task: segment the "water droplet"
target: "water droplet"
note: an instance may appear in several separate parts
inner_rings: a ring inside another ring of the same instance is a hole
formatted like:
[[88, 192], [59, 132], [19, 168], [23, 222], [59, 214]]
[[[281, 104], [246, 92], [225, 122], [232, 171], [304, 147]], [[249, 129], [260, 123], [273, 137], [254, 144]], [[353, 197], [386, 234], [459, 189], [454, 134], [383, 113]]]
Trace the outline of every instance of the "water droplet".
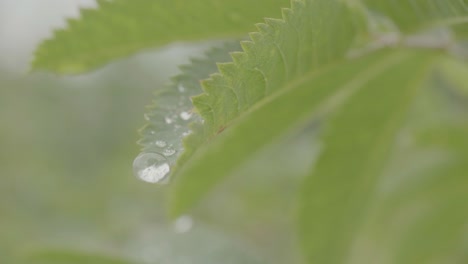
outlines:
[[189, 120], [191, 118], [192, 114], [193, 113], [189, 112], [184, 111], [179, 114], [181, 115], [179, 115], [181, 119], [185, 120]]
[[193, 226], [193, 220], [190, 216], [184, 215], [175, 220], [174, 227], [175, 232], [178, 233], [185, 233], [189, 231], [190, 231]]
[[179, 83], [178, 88], [179, 92], [183, 93], [184, 91], [185, 93], [185, 87], [180, 84]]
[[157, 140], [156, 142], [155, 140], [155, 145], [162, 148], [166, 146], [167, 144], [166, 142], [161, 140]]
[[170, 170], [169, 164], [167, 162], [166, 158], [159, 154], [155, 153], [142, 153], [136, 157], [133, 163], [133, 170], [136, 177], [146, 182], [153, 183], [164, 183], [164, 178], [169, 174]]
[[165, 117], [165, 121], [168, 125], [169, 124], [173, 123], [173, 120], [171, 118], [167, 117]]
[[167, 157], [167, 156], [171, 156], [176, 153], [176, 150], [171, 148], [167, 148], [163, 150], [163, 155]]
[[182, 136], [185, 137], [191, 134], [192, 132], [190, 129], [189, 131], [184, 132], [183, 131]]
[[150, 119], [149, 115], [145, 113], [144, 115], [144, 119], [147, 121], [151, 120]]
[[153, 129], [152, 131], [151, 129], [150, 134], [154, 135], [156, 133]]

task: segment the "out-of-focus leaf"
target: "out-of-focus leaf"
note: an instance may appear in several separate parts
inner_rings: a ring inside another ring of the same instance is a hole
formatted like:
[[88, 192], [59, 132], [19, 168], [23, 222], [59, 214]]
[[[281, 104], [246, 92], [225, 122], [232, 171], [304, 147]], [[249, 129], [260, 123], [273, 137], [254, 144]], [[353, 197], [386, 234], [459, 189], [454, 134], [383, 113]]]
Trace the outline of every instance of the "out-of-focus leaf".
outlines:
[[205, 129], [208, 138], [212, 138], [229, 126], [230, 122], [253, 106], [260, 100], [273, 93], [300, 82], [302, 77], [324, 67], [329, 64], [343, 59], [353, 40], [355, 30], [349, 9], [340, 1], [330, 1], [292, 0], [291, 8], [283, 9], [283, 19], [266, 19], [265, 23], [257, 24], [258, 31], [250, 34], [251, 41], [241, 41], [243, 52], [232, 53], [233, 63], [218, 64], [219, 73], [214, 74], [202, 83], [204, 93], [192, 99], [195, 107], [205, 121]]
[[468, 68], [467, 64], [459, 60], [452, 58], [447, 58], [440, 62], [438, 69], [441, 76], [440, 76], [447, 85], [444, 88], [448, 89], [451, 93], [453, 97], [457, 98], [462, 101], [468, 106]]
[[45, 41], [37, 48], [32, 65], [34, 69], [43, 69], [65, 74], [80, 73], [103, 65], [111, 61], [145, 49], [165, 45], [175, 41], [197, 41], [209, 39], [215, 39], [238, 38], [244, 36], [249, 30], [253, 30], [253, 24], [260, 21], [262, 17], [271, 17], [280, 13], [280, 8], [288, 4], [288, 0], [257, 0], [254, 5], [260, 8], [252, 7], [253, 2], [246, 0], [227, 0], [222, 2], [213, 0], [193, 1], [176, 0], [172, 1], [156, 0], [116, 0], [112, 1], [98, 0], [98, 9], [81, 9], [81, 18], [68, 20], [68, 24], [66, 29], [57, 30], [52, 38]]
[[468, 21], [468, 1], [464, 0], [447, 0], [443, 1], [437, 0], [420, 0], [402, 1], [378, 0], [363, 0], [362, 2], [370, 12], [375, 12], [388, 18], [404, 33], [411, 33], [436, 27], [448, 27], [465, 36], [468, 32], [466, 25]]
[[[400, 166], [391, 170], [386, 176], [388, 185], [388, 180], [397, 178], [396, 185], [394, 180], [392, 186], [385, 186], [372, 201], [373, 207], [372, 212], [365, 223], [367, 227], [360, 229], [366, 232], [364, 245], [371, 245], [373, 251], [379, 252], [379, 254], [366, 254], [373, 256], [373, 263], [383, 262], [408, 264], [413, 263], [466, 263], [468, 257], [466, 253], [468, 249], [468, 181], [468, 140], [466, 136], [468, 132], [468, 125], [466, 121], [456, 125], [450, 119], [444, 120], [438, 119], [440, 127], [433, 123], [432, 128], [422, 127], [417, 128], [420, 132], [414, 134], [413, 148], [420, 149], [410, 154], [400, 153], [409, 161], [395, 163]], [[420, 162], [435, 154], [436, 158], [429, 161], [422, 167]], [[433, 112], [442, 111], [438, 107]], [[410, 126], [415, 126], [411, 121]]]
[[326, 125], [328, 131], [324, 133], [323, 144], [323, 151], [319, 157], [315, 166], [303, 185], [299, 209], [299, 229], [305, 255], [310, 263], [344, 263], [347, 258], [354, 239], [364, 219], [367, 210], [374, 194], [376, 185], [386, 163], [396, 135], [400, 128], [412, 102], [415, 97], [426, 74], [430, 59], [433, 55], [415, 53], [411, 55], [406, 55], [405, 59], [393, 63], [388, 69], [372, 76], [372, 80], [362, 84], [362, 88], [343, 105]]
[[386, 214], [391, 220], [395, 221], [395, 216], [399, 216], [399, 210], [413, 206], [414, 211], [410, 221], [405, 222], [406, 226], [401, 226], [406, 232], [402, 233], [399, 242], [395, 247], [396, 263], [465, 263], [468, 259], [467, 251], [468, 247], [468, 232], [467, 228], [468, 222], [468, 179], [467, 175], [468, 169], [466, 155], [464, 159], [435, 169], [433, 173], [426, 175], [427, 179], [414, 188], [397, 194], [393, 198], [399, 202], [400, 207], [393, 208], [398, 209]]

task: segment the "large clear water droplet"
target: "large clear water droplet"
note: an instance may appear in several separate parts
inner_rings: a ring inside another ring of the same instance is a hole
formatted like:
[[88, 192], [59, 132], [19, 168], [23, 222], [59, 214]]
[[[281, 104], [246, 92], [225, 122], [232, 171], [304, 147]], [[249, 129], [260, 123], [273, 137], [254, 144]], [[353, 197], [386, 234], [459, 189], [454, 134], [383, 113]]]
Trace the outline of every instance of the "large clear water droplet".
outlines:
[[185, 233], [189, 231], [190, 231], [193, 226], [193, 220], [190, 216], [186, 215], [184, 215], [175, 220], [174, 225], [174, 231], [177, 233]]
[[136, 177], [146, 182], [153, 183], [165, 183], [164, 179], [168, 175], [170, 171], [170, 167], [165, 157], [159, 154], [155, 153], [142, 153], [136, 157], [133, 163], [133, 171]]

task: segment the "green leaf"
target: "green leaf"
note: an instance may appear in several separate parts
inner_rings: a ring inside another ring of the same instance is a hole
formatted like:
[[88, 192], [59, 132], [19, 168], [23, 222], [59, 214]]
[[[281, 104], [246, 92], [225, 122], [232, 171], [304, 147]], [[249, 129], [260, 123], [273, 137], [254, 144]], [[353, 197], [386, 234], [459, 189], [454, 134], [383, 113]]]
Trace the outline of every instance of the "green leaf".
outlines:
[[[421, 148], [442, 154], [443, 158], [426, 166], [425, 170], [413, 174], [413, 176], [400, 184], [398, 188], [382, 199], [386, 204], [382, 208], [380, 216], [384, 225], [388, 226], [395, 222], [399, 223], [398, 227], [403, 231], [393, 245], [396, 251], [395, 262], [400, 263], [466, 263], [468, 259], [468, 202], [468, 126], [468, 106], [466, 94], [466, 64], [452, 57], [445, 57], [437, 65], [433, 80], [430, 84], [433, 104], [431, 109], [426, 109], [425, 115], [435, 117], [434, 120], [429, 119], [417, 130], [415, 144]], [[404, 222], [398, 219], [408, 208], [412, 209], [409, 217]]]
[[32, 65], [34, 69], [43, 69], [65, 74], [74, 74], [97, 68], [113, 60], [147, 49], [169, 44], [175, 41], [198, 41], [210, 39], [216, 39], [237, 38], [245, 36], [246, 32], [254, 29], [252, 25], [263, 17], [270, 17], [279, 14], [280, 7], [288, 5], [288, 0], [258, 0], [254, 3], [261, 8], [253, 8], [249, 0], [232, 0], [219, 2], [214, 0], [192, 1], [177, 0], [171, 1], [156, 0], [152, 1], [142, 0], [116, 0], [112, 1], [98, 0], [98, 9], [81, 9], [81, 18], [68, 20], [67, 29], [56, 30], [52, 38], [45, 41], [37, 48]]
[[[197, 111], [206, 122], [202, 132], [193, 136], [199, 142], [207, 141], [228, 127], [231, 121], [240, 115], [262, 98], [296, 80], [305, 72], [327, 64], [342, 59], [356, 40], [355, 32], [375, 32], [372, 27], [359, 28], [358, 17], [362, 14], [351, 4], [344, 5], [336, 1], [292, 1], [292, 8], [283, 10], [283, 20], [267, 19], [265, 24], [258, 24], [259, 32], [251, 34], [252, 42], [248, 41], [241, 42], [244, 52], [233, 53], [234, 62], [219, 64], [220, 73], [212, 75], [210, 79], [202, 83], [205, 94], [193, 97], [193, 102]], [[372, 19], [366, 21], [367, 25], [376, 22]], [[453, 17], [463, 12], [453, 12]], [[322, 23], [322, 20], [332, 21], [328, 23]], [[430, 42], [427, 47], [432, 47]], [[189, 150], [190, 144], [186, 144]], [[416, 41], [420, 40], [415, 36]]]
[[[193, 102], [197, 111], [202, 117], [205, 122], [202, 128], [197, 129], [193, 135], [189, 137], [186, 145], [189, 150], [192, 141], [198, 146], [205, 142], [212, 142], [221, 132], [229, 130], [231, 126], [239, 116], [248, 115], [252, 106], [256, 106], [261, 99], [268, 98], [277, 91], [281, 91], [287, 87], [294, 86], [296, 82], [301, 82], [303, 76], [310, 74], [330, 64], [342, 62], [353, 43], [356, 36], [355, 32], [366, 30], [359, 27], [358, 18], [362, 14], [339, 1], [292, 1], [292, 9], [283, 9], [283, 19], [267, 19], [265, 24], [258, 24], [259, 32], [250, 34], [252, 41], [241, 42], [244, 52], [236, 52], [232, 54], [233, 63], [227, 63], [219, 64], [219, 73], [212, 75], [210, 79], [201, 83], [205, 94], [193, 97]], [[200, 169], [187, 169], [179, 174], [175, 171], [176, 177], [185, 178], [177, 181], [174, 188], [174, 214], [178, 214], [188, 207], [208, 190], [234, 166], [225, 164], [225, 174], [221, 169], [221, 165], [214, 165], [210, 168], [200, 164]], [[202, 172], [214, 170], [219, 167], [218, 175]], [[182, 168], [188, 157], [186, 156], [176, 169]], [[265, 138], [269, 137], [270, 130], [265, 130], [263, 134]], [[220, 159], [221, 151], [216, 156], [216, 161]], [[199, 158], [194, 158], [194, 163], [200, 163]], [[187, 180], [190, 176], [194, 180]], [[178, 195], [191, 197], [177, 197]], [[254, 152], [254, 147], [249, 150]], [[229, 159], [233, 157], [227, 154]], [[210, 157], [214, 161], [214, 155]], [[191, 182], [186, 184], [182, 181]]]
[[454, 86], [447, 86], [447, 82], [441, 80], [440, 68], [454, 58], [444, 57], [437, 60], [431, 75], [411, 107], [410, 113], [393, 144], [391, 156], [387, 161], [385, 172], [380, 176], [372, 197], [367, 203], [370, 204], [368, 212], [354, 232], [355, 236], [348, 257], [349, 263], [465, 263], [468, 259], [467, 250], [468, 250], [466, 226], [468, 224], [467, 203], [468, 186], [467, 182], [468, 160], [468, 131], [467, 108], [460, 108], [459, 99], [446, 89]]
[[373, 0], [351, 1], [346, 1], [353, 11], [356, 17], [357, 24], [360, 29], [359, 35], [356, 40], [354, 49], [349, 52], [349, 56], [358, 56], [382, 48], [390, 46], [404, 46], [413, 48], [432, 49], [438, 49], [447, 51], [459, 57], [468, 57], [466, 41], [468, 37], [468, 2], [464, 0], [450, 0], [446, 1], [434, 0], [417, 0], [396, 2], [387, 0]]
[[[241, 42], [244, 52], [235, 52], [231, 53], [234, 62], [228, 63], [217, 63], [220, 73], [211, 75], [211, 78], [202, 82], [204, 94], [192, 97], [196, 112], [203, 118], [204, 124], [194, 124], [192, 128], [193, 134], [186, 139], [184, 146], [185, 152], [171, 170], [176, 174], [178, 170], [202, 144], [208, 141], [226, 128], [232, 120], [247, 110], [261, 99], [299, 80], [303, 74], [312, 72], [344, 56], [352, 41], [353, 31], [350, 15], [347, 8], [338, 1], [321, 2], [317, 1], [300, 1], [294, 0], [291, 9], [283, 9], [283, 20], [275, 19], [266, 19], [266, 23], [257, 25], [259, 31], [251, 34], [252, 41]], [[161, 124], [150, 129], [155, 135], [165, 133], [170, 137], [174, 135], [179, 135], [178, 128], [182, 128], [186, 134], [186, 124], [173, 124], [174, 117], [178, 119], [176, 112], [181, 112], [177, 107], [178, 101], [161, 97], [160, 101], [171, 105], [176, 110], [162, 111], [157, 120]], [[336, 18], [333, 23], [320, 23], [324, 17], [332, 17]], [[165, 128], [161, 116], [171, 116], [169, 124]], [[181, 151], [180, 142], [172, 142], [172, 150]], [[172, 89], [172, 97], [177, 98], [177, 91]], [[157, 141], [149, 140], [145, 145], [153, 144]], [[162, 151], [157, 149], [151, 152], [159, 153]], [[311, 33], [304, 34], [297, 29]], [[168, 162], [174, 161], [171, 156]], [[315, 58], [308, 61], [308, 57]], [[158, 128], [164, 132], [157, 132]]]
[[451, 92], [454, 97], [468, 105], [468, 65], [462, 61], [452, 58], [447, 58], [441, 62], [439, 67], [438, 67], [441, 77], [446, 84], [445, 88]]
[[[176, 216], [189, 209], [222, 180], [256, 157], [258, 153], [313, 124], [320, 124], [323, 131], [323, 149], [316, 164], [303, 184], [299, 209], [299, 233], [307, 261], [314, 263], [369, 263], [466, 262], [467, 187], [468, 153], [466, 115], [466, 64], [457, 59], [445, 57], [430, 71], [433, 59], [448, 51], [457, 57], [468, 54], [464, 40], [468, 35], [466, 24], [468, 9], [466, 0], [418, 0], [401, 2], [386, 0], [291, 0], [291, 8], [283, 10], [283, 19], [267, 19], [257, 26], [258, 31], [250, 34], [251, 41], [242, 41], [243, 52], [232, 53], [232, 62], [218, 64], [219, 72], [202, 82], [203, 94], [192, 98], [195, 108], [191, 109], [189, 98], [200, 92], [197, 81], [214, 70], [214, 62], [227, 61], [227, 48], [212, 52], [207, 61], [197, 61], [165, 89], [161, 90], [147, 116], [150, 124], [143, 129], [143, 151], [160, 153], [166, 156], [172, 166], [178, 158], [171, 195], [171, 215]], [[262, 12], [274, 14], [275, 3], [264, 1], [265, 8], [251, 8], [251, 2], [235, 1], [220, 4], [216, 2], [150, 2], [117, 0], [113, 2], [100, 1], [100, 10], [85, 10], [81, 20], [70, 21], [69, 30], [58, 31], [55, 38], [46, 42], [38, 51], [34, 66], [64, 72], [78, 72], [96, 67], [115, 58], [127, 55], [139, 49], [166, 44], [176, 40], [191, 41], [206, 39], [239, 37]], [[450, 118], [434, 112], [429, 125], [417, 119], [418, 144], [416, 149], [426, 155], [425, 148], [448, 155], [421, 170], [402, 169], [390, 175], [387, 171], [389, 164], [397, 167], [407, 163], [393, 162], [393, 151], [398, 148], [400, 132], [406, 128], [404, 122], [420, 97], [430, 89], [422, 84], [426, 75], [439, 85], [437, 97], [456, 99], [447, 108]], [[181, 156], [181, 140], [189, 130], [187, 119], [196, 119], [191, 128], [193, 132], [184, 142], [185, 154]], [[385, 179], [395, 185], [389, 193], [381, 190]], [[369, 255], [385, 252], [376, 258], [383, 261], [366, 261]], [[214, 10], [211, 17], [199, 11]], [[165, 23], [155, 24], [153, 16]], [[305, 157], [311, 165], [316, 159]]]
[[340, 65], [316, 73], [312, 71], [285, 89], [263, 100], [245, 114], [228, 129], [210, 142], [206, 147], [196, 153], [188, 163], [175, 175], [175, 179], [172, 189], [171, 213], [174, 217], [187, 210], [218, 182], [253, 157], [258, 150], [280, 139], [302, 127], [331, 110], [344, 100], [347, 96], [370, 78], [396, 60], [401, 58], [396, 54], [391, 54], [395, 59], [388, 58], [385, 54], [377, 54], [357, 60], [346, 62]]
[[432, 55], [415, 53], [407, 55], [401, 60], [394, 63], [386, 70], [374, 75], [366, 84], [341, 107], [337, 111], [326, 125], [327, 131], [324, 136], [323, 141], [324, 148], [313, 170], [304, 183], [301, 196], [299, 210], [299, 228], [304, 252], [308, 260], [312, 263], [343, 263], [347, 257], [354, 239], [364, 219], [375, 189], [378, 180], [384, 168], [397, 133], [400, 128], [412, 102], [419, 89], [427, 70]]
[[404, 33], [414, 33], [425, 29], [429, 29], [435, 27], [452, 27], [461, 33], [468, 33], [465, 25], [468, 21], [468, 1], [464, 0], [447, 0], [443, 1], [437, 0], [422, 0], [402, 1], [398, 2], [386, 0], [363, 0], [362, 3], [372, 12], [376, 12], [387, 17]]
[[468, 189], [468, 178], [466, 174], [468, 161], [465, 157], [463, 161], [453, 162], [435, 169], [425, 177], [425, 181], [420, 181], [420, 185], [412, 188], [406, 188], [405, 192], [397, 192], [394, 196], [389, 198], [398, 201], [397, 206], [393, 206], [391, 210], [386, 211], [387, 220], [381, 222], [393, 222], [403, 209], [412, 206], [414, 211], [410, 221], [403, 222], [400, 227], [407, 232], [400, 232], [400, 238], [395, 251], [395, 263], [427, 263], [438, 260], [433, 263], [465, 263], [468, 259], [466, 253], [468, 249], [466, 227], [468, 223]]
[[[465, 119], [461, 124], [453, 125], [453, 119], [444, 120], [439, 117], [426, 123], [426, 126], [433, 121], [440, 125], [429, 128], [416, 125], [418, 132], [413, 135], [415, 141], [410, 144], [410, 148], [417, 148], [416, 152], [412, 151], [408, 153], [408, 148], [396, 151], [395, 155], [402, 156], [407, 162], [397, 162], [395, 168], [386, 174], [384, 184], [380, 184], [380, 191], [373, 201], [373, 209], [366, 222], [367, 227], [360, 229], [365, 231], [365, 240], [372, 244], [372, 250], [380, 253], [378, 257], [368, 263], [388, 262], [393, 263], [465, 263], [468, 259], [468, 242], [468, 233], [466, 229], [468, 222], [468, 177], [466, 177], [468, 169], [468, 142], [467, 138], [468, 124]], [[434, 109], [425, 112], [425, 116], [431, 116], [432, 112], [447, 111], [446, 105], [437, 106], [433, 104]], [[436, 154], [436, 158], [428, 159], [428, 155]], [[444, 97], [439, 92], [437, 101]], [[414, 122], [409, 122], [410, 126], [415, 127]]]
[[353, 22], [348, 8], [339, 1], [309, 1], [293, 0], [291, 9], [283, 9], [283, 19], [266, 19], [265, 23], [257, 24], [259, 32], [249, 34], [252, 40], [241, 42], [244, 52], [232, 53], [233, 63], [219, 64], [219, 73], [213, 74], [209, 80], [202, 82], [204, 94], [193, 98], [193, 103], [197, 110], [205, 121], [205, 131], [208, 138], [215, 136], [229, 126], [230, 122], [263, 98], [299, 80], [304, 74], [312, 72], [330, 63], [338, 61], [344, 57], [353, 40], [354, 32]]
[[[312, 72], [345, 56], [346, 51], [351, 45], [354, 32], [349, 10], [338, 1], [307, 1], [293, 0], [291, 9], [283, 9], [283, 19], [266, 19], [265, 23], [257, 24], [258, 32], [250, 33], [251, 41], [240, 42], [244, 51], [231, 53], [234, 62], [218, 64], [219, 73], [213, 74], [211, 78], [202, 82], [203, 94], [192, 98], [196, 112], [205, 120], [203, 126], [194, 127], [194, 133], [188, 138], [185, 145], [187, 151], [178, 162], [175, 172], [185, 163], [200, 145], [210, 140], [229, 126], [230, 122], [254, 105], [260, 100], [285, 87], [301, 79], [302, 75]], [[334, 18], [332, 23], [320, 23], [325, 17]]]

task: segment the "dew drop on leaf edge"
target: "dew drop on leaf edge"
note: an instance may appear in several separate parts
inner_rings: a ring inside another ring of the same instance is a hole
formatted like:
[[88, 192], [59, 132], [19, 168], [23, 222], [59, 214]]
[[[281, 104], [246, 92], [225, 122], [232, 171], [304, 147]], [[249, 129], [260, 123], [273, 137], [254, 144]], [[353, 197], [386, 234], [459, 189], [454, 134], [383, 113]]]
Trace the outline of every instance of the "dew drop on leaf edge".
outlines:
[[158, 183], [162, 184], [166, 183], [165, 179], [169, 175], [170, 169], [168, 162], [164, 156], [157, 153], [150, 153], [142, 153], [136, 157], [133, 163], [133, 171], [135, 176], [139, 179], [146, 182], [151, 183]]

